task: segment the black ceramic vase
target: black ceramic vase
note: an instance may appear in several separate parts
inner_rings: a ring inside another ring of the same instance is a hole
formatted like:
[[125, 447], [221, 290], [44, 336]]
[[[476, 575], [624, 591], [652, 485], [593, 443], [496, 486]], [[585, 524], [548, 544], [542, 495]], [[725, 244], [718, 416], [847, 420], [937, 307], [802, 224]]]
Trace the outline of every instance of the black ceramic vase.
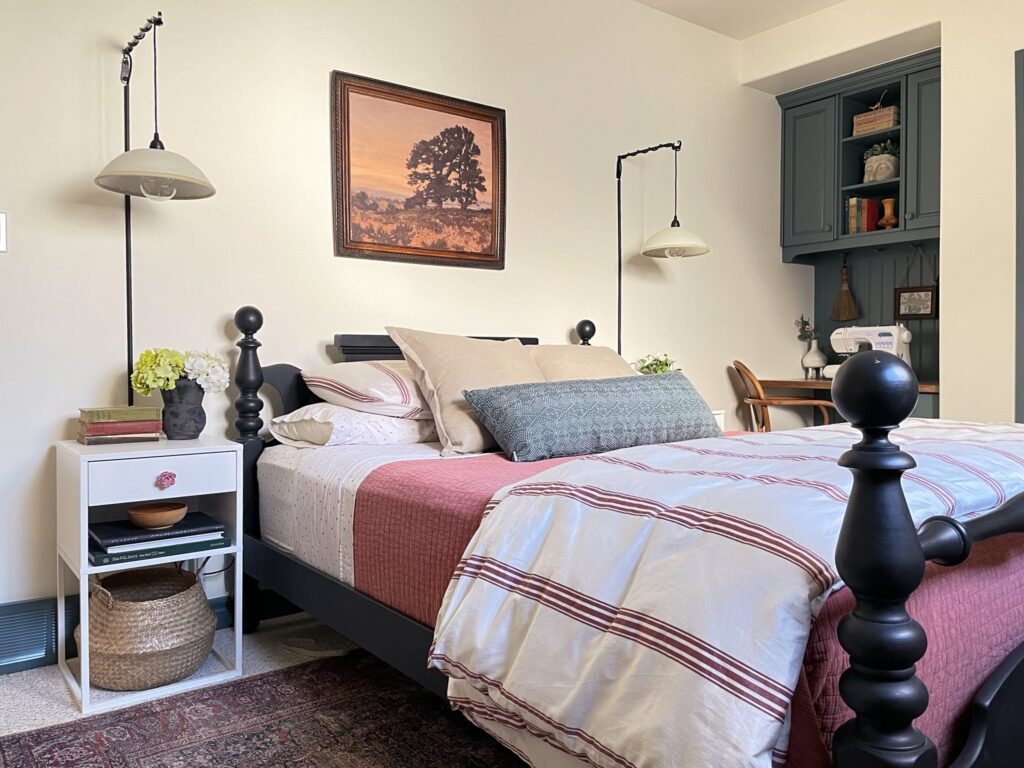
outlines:
[[168, 440], [184, 440], [198, 438], [206, 424], [206, 416], [202, 404], [204, 389], [195, 381], [182, 376], [176, 381], [174, 390], [160, 390], [164, 404], [162, 418], [164, 432]]

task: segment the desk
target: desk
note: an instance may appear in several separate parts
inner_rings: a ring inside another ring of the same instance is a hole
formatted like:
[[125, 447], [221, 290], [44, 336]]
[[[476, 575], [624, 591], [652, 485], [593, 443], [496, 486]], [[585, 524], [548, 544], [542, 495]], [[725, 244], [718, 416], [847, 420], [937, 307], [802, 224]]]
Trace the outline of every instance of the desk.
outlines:
[[[831, 380], [825, 379], [785, 379], [777, 380], [759, 379], [763, 389], [792, 389], [825, 391], [831, 389]], [[935, 382], [919, 382], [919, 390], [920, 394], [939, 394], [939, 384]]]

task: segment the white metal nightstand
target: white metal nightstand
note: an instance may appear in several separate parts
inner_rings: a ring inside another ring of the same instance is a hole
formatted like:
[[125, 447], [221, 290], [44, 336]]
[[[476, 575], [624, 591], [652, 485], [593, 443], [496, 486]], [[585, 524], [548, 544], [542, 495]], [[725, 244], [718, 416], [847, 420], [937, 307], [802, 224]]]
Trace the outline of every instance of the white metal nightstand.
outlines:
[[[218, 437], [184, 441], [167, 441], [87, 446], [71, 440], [57, 443], [57, 541], [58, 567], [57, 644], [59, 666], [83, 713], [104, 711], [237, 678], [241, 675], [242, 643], [242, 445]], [[209, 555], [235, 556], [233, 593], [234, 643], [233, 659], [224, 658], [215, 650], [211, 656], [221, 665], [219, 669], [199, 672], [184, 680], [158, 688], [136, 692], [108, 692], [89, 685], [88, 578], [92, 575], [205, 558]], [[89, 523], [126, 518], [128, 505], [156, 499], [188, 502], [191, 510], [199, 509], [225, 524], [230, 547], [101, 566], [91, 565], [88, 555]], [[66, 644], [73, 628], [65, 625], [66, 570], [78, 581], [81, 633], [78, 651], [80, 676], [76, 676], [66, 659]], [[156, 477], [164, 472], [173, 472], [176, 482], [165, 490], [157, 486]]]

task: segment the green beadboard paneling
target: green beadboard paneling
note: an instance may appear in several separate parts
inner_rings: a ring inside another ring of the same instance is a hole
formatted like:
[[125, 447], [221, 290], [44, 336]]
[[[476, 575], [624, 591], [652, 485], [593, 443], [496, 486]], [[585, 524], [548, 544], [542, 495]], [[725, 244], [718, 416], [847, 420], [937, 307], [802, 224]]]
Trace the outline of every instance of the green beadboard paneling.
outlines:
[[[932, 240], [921, 244], [928, 257], [915, 259], [907, 278], [907, 269], [913, 250], [911, 245], [891, 246], [882, 251], [868, 250], [853, 251], [848, 256], [850, 287], [861, 315], [855, 320], [842, 323], [831, 320], [831, 311], [839, 290], [843, 253], [824, 254], [816, 257], [814, 266], [815, 304], [815, 326], [822, 339], [821, 345], [833, 362], [842, 362], [832, 351], [828, 339], [833, 330], [842, 325], [890, 325], [894, 323], [893, 312], [895, 287], [929, 285], [935, 282], [933, 271], [937, 266], [938, 241]], [[905, 322], [906, 327], [914, 334], [911, 344], [912, 366], [921, 381], [938, 381], [939, 367], [938, 319]], [[940, 316], [942, 309], [940, 288], [939, 307]]]

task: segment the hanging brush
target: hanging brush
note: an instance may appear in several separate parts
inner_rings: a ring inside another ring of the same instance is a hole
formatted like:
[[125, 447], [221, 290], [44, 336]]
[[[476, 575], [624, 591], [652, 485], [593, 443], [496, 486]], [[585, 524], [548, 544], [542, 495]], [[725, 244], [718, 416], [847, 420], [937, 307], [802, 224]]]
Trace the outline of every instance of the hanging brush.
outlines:
[[855, 319], [859, 317], [859, 311], [855, 300], [850, 290], [849, 285], [847, 261], [847, 254], [843, 254], [843, 264], [841, 270], [841, 282], [839, 291], [834, 303], [831, 315], [831, 319], [835, 321], [846, 321]]

